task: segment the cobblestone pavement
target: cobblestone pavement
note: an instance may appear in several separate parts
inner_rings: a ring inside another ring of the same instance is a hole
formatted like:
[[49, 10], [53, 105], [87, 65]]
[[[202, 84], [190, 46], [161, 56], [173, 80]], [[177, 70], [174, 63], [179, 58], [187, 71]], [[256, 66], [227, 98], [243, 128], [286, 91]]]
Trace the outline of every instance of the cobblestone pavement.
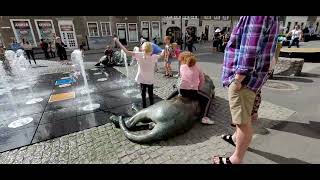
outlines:
[[[190, 131], [180, 136], [149, 145], [141, 145], [133, 143], [126, 139], [120, 129], [116, 129], [112, 124], [107, 124], [43, 142], [5, 152], [0, 154], [0, 164], [22, 163], [25, 164], [45, 164], [49, 163], [68, 164], [88, 163], [135, 164], [175, 164], [179, 163], [206, 164], [211, 163], [211, 158], [213, 154], [228, 155], [233, 151], [234, 147], [223, 141], [220, 137], [221, 134], [232, 133], [233, 129], [229, 126], [230, 122], [230, 113], [228, 108], [227, 95], [225, 90], [217, 85], [216, 92], [216, 97], [212, 104], [209, 114], [209, 117], [215, 120], [215, 125], [209, 126], [202, 125], [199, 123]], [[285, 120], [294, 113], [294, 111], [263, 101], [261, 110], [259, 115], [262, 118], [266, 117], [275, 121], [259, 125], [256, 129], [258, 133], [263, 134], [263, 129], [272, 126]], [[162, 73], [156, 73], [155, 94], [162, 98], [166, 98], [173, 90], [172, 86], [176, 80], [175, 78], [165, 79]], [[252, 163], [274, 163], [265, 159], [253, 157], [249, 154], [246, 158], [245, 162]], [[129, 77], [134, 78], [136, 71], [136, 65], [129, 68]], [[218, 82], [218, 75], [209, 74], [217, 84]], [[125, 68], [121, 67], [115, 68], [126, 75]], [[57, 68], [51, 71], [69, 71], [61, 67], [61, 69]]]

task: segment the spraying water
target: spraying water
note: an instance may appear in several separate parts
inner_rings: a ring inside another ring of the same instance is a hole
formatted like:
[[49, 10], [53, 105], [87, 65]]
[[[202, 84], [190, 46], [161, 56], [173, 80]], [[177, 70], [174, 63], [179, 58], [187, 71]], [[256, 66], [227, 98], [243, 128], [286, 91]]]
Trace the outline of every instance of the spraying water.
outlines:
[[[22, 118], [19, 112], [17, 105], [17, 103], [11, 91], [14, 88], [12, 87], [16, 84], [13, 81], [13, 76], [7, 76], [2, 70], [1, 72], [1, 76], [0, 81], [2, 85], [4, 90], [2, 95], [6, 93], [8, 94], [9, 102], [9, 103], [12, 107], [14, 112], [11, 116], [18, 118], [16, 121], [11, 122], [8, 126], [10, 128], [17, 128], [30, 123], [33, 121], [33, 117], [26, 117]], [[15, 77], [21, 78], [23, 78], [22, 77], [19, 70], [24, 69], [20, 67], [21, 63], [19, 61], [23, 58], [19, 58], [24, 55], [20, 51], [18, 55], [14, 52], [9, 50], [5, 52], [5, 56], [6, 58], [9, 62], [9, 66], [10, 66], [16, 71], [14, 72], [19, 74]], [[40, 98], [35, 101], [40, 102]], [[29, 101], [28, 101], [28, 103], [33, 103]]]
[[127, 75], [126, 73], [127, 77], [129, 77], [129, 73], [127, 59], [126, 53], [122, 50], [121, 51], [121, 60], [123, 57], [124, 61], [126, 70]]
[[78, 50], [74, 50], [71, 55], [71, 59], [74, 64], [75, 73], [76, 72], [80, 72], [82, 75], [84, 82], [84, 88], [81, 93], [83, 93], [87, 94], [89, 102], [89, 104], [84, 106], [82, 109], [85, 111], [91, 111], [99, 108], [100, 106], [100, 104], [93, 104], [91, 98], [90, 93], [94, 91], [92, 90], [90, 90], [88, 84], [87, 77], [84, 66], [83, 61], [83, 56], [82, 51]]

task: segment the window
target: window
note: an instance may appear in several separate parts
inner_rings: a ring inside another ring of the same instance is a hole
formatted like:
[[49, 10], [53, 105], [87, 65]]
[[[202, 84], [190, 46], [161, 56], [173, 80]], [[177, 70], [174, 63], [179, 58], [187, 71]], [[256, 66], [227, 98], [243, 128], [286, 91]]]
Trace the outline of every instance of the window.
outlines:
[[175, 24], [175, 21], [174, 20], [170, 23]]
[[284, 22], [283, 21], [279, 21], [280, 26], [284, 26]]
[[99, 37], [98, 23], [96, 22], [87, 22], [88, 31], [89, 37]]
[[197, 16], [190, 16], [191, 19], [197, 19]]
[[229, 16], [222, 16], [222, 20], [226, 21], [229, 20]]
[[220, 20], [220, 16], [213, 16], [214, 20]]
[[35, 39], [33, 31], [30, 20], [28, 19], [10, 19], [10, 22], [15, 36], [15, 40], [16, 38], [17, 42], [21, 42], [22, 39], [24, 39], [30, 42], [31, 45], [37, 45]]
[[152, 31], [152, 38], [160, 38], [160, 22], [152, 22], [152, 27], [151, 25]]
[[173, 18], [173, 16], [164, 16], [167, 18]]
[[117, 34], [119, 38], [119, 40], [127, 41], [127, 28], [125, 23], [116, 23], [117, 33]]
[[211, 16], [204, 16], [204, 19], [211, 19]]
[[291, 22], [288, 22], [286, 30], [286, 34], [287, 33], [291, 30]]
[[104, 36], [111, 36], [111, 30], [110, 23], [108, 22], [100, 22], [101, 30], [101, 35]]
[[137, 24], [135, 23], [128, 23], [129, 40], [129, 42], [138, 42], [138, 33]]
[[150, 25], [149, 21], [142, 21], [141, 24], [141, 30], [142, 32], [141, 33], [143, 37], [144, 38], [148, 40], [149, 40], [149, 33]]
[[0, 34], [0, 45], [4, 46], [5, 48], [4, 44], [1, 33]]
[[180, 19], [180, 16], [174, 16], [175, 19]]
[[183, 16], [183, 19], [188, 19], [190, 17], [188, 16]]

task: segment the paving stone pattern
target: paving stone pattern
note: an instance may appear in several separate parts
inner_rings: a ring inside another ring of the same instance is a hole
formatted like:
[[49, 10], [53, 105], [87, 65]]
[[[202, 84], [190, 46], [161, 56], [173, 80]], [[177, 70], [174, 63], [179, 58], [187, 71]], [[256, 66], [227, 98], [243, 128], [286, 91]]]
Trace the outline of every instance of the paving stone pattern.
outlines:
[[[195, 125], [193, 129], [186, 133], [166, 141], [162, 141], [148, 145], [141, 145], [133, 143], [126, 139], [121, 130], [114, 127], [113, 124], [107, 124], [43, 142], [5, 152], [0, 154], [0, 164], [10, 164], [15, 163], [22, 164], [67, 164], [90, 163], [95, 164], [99, 163], [122, 164], [204, 164], [211, 163], [211, 157], [214, 155], [230, 155], [235, 148], [223, 141], [220, 137], [221, 134], [232, 133], [233, 129], [229, 126], [230, 122], [230, 112], [228, 106], [226, 90], [220, 87], [216, 87], [216, 97], [211, 106], [209, 117], [215, 120], [215, 125], [207, 126], [199, 123]], [[271, 124], [260, 124], [257, 128], [264, 127], [264, 128], [272, 126], [277, 123], [285, 120], [294, 113], [294, 111], [263, 101], [259, 114], [261, 118], [266, 117], [275, 121]], [[156, 73], [155, 94], [162, 98], [166, 98], [173, 90], [172, 85], [176, 82], [176, 78], [165, 79], [160, 68], [160, 73]], [[129, 68], [129, 78], [134, 79], [137, 67], [133, 66]], [[125, 68], [121, 67], [115, 68], [126, 75]], [[62, 68], [58, 71], [68, 70]], [[51, 71], [57, 71], [56, 69]]]

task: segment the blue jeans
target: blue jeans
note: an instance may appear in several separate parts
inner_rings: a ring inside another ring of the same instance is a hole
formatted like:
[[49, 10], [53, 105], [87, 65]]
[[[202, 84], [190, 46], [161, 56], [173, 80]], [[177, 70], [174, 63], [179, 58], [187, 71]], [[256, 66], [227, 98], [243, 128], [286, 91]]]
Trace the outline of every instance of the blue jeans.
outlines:
[[291, 39], [290, 42], [289, 46], [288, 47], [289, 49], [292, 45], [296, 44], [297, 48], [299, 48], [299, 38], [293, 38], [295, 39]]

